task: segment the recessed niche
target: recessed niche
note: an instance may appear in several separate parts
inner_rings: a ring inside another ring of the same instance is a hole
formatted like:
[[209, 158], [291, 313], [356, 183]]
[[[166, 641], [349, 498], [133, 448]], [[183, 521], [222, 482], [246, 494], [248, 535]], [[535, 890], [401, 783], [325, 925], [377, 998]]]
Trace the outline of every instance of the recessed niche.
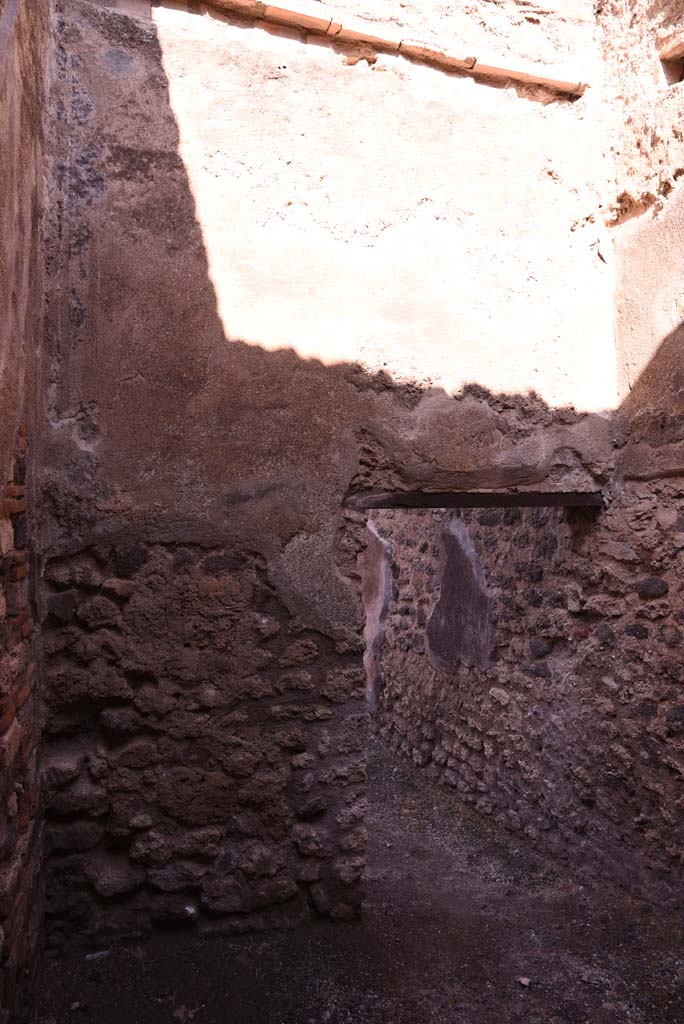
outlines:
[[663, 74], [668, 85], [675, 85], [684, 82], [684, 58], [672, 60], [662, 60]]
[[665, 52], [661, 54], [661, 64], [665, 81], [670, 87], [684, 82], [684, 43], [680, 43], [675, 46], [671, 47]]

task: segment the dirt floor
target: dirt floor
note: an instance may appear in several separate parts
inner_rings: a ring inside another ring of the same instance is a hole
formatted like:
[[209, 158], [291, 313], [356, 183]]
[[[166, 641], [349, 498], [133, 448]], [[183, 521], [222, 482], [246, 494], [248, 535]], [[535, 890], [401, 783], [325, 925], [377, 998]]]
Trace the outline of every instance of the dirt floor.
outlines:
[[605, 890], [593, 891], [562, 875], [514, 839], [496, 837], [477, 819], [459, 809], [450, 793], [430, 791], [420, 770], [375, 746], [371, 758], [371, 837], [367, 904], [363, 923], [346, 925], [318, 923], [299, 931], [225, 939], [194, 939], [187, 933], [160, 936], [144, 947], [115, 947], [98, 960], [55, 958], [46, 963], [37, 1024], [285, 1024], [588, 1024], [684, 1024], [684, 923]]

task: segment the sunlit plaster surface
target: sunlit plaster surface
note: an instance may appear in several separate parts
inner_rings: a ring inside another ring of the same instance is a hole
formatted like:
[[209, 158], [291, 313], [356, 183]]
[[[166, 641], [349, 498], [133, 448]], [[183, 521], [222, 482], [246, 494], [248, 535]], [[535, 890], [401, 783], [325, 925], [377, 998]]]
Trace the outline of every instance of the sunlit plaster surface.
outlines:
[[616, 391], [611, 254], [598, 224], [599, 160], [591, 102], [541, 104], [515, 94], [389, 58], [349, 65], [330, 48], [232, 25], [219, 18], [160, 7], [155, 14], [184, 163], [190, 180], [226, 336], [273, 349], [287, 348], [329, 364], [354, 360], [370, 371], [384, 370], [397, 380], [416, 380], [455, 392], [471, 381], [497, 392], [538, 392], [549, 404], [601, 410], [615, 406]]

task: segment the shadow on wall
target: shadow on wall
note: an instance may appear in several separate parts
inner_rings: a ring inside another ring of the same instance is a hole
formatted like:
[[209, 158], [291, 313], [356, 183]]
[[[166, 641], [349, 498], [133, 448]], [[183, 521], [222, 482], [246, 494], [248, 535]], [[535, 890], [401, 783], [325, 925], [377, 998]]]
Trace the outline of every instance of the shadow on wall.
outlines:
[[622, 412], [629, 416], [638, 415], [644, 408], [649, 407], [673, 413], [681, 413], [684, 390], [684, 320], [680, 325], [662, 340], [655, 355], [641, 373], [630, 393], [622, 405]]
[[681, 412], [684, 407], [684, 321], [663, 339], [653, 357], [643, 370], [619, 411], [628, 427], [627, 440], [620, 463], [620, 469], [624, 478], [644, 481], [684, 477], [684, 417]]
[[[533, 394], [493, 394], [475, 382], [453, 397], [438, 389], [396, 383], [385, 373], [370, 374], [351, 362], [328, 367], [285, 350], [270, 352], [225, 336], [188, 178], [179, 152], [179, 139], [154, 29], [84, 3], [76, 8], [75, 39], [59, 73], [64, 102], [58, 114], [65, 128], [55, 142], [54, 182], [67, 171], [70, 188], [54, 198], [48, 352], [44, 361], [43, 393], [48, 396], [43, 498], [50, 516], [42, 547], [78, 548], [93, 531], [127, 529], [132, 519], [158, 535], [241, 538], [268, 558], [272, 576], [298, 608], [327, 626], [358, 629], [358, 607], [339, 580], [330, 557], [343, 498], [360, 491], [448, 490], [597, 491], [618, 477], [627, 436], [618, 419], [551, 408]], [[643, 377], [656, 382], [671, 370], [668, 350], [678, 346], [675, 336], [666, 342]], [[632, 415], [644, 398], [655, 401], [657, 382], [643, 398], [637, 386], [627, 412]], [[97, 71], [84, 68], [78, 51], [101, 59]], [[647, 442], [652, 425], [644, 423], [640, 441]]]
[[[569, 409], [552, 409], [534, 395], [492, 394], [476, 382], [454, 397], [435, 389], [396, 383], [384, 373], [369, 374], [353, 363], [327, 367], [284, 350], [269, 353], [224, 336], [189, 183], [178, 150], [178, 137], [153, 31], [95, 7], [83, 16], [103, 34], [97, 44], [84, 28], [83, 48], [103, 52], [103, 72], [89, 73], [72, 61], [61, 80], [71, 99], [62, 114], [76, 143], [76, 155], [57, 160], [58, 168], [69, 166], [70, 190], [59, 210], [54, 236], [72, 240], [58, 248], [51, 313], [51, 351], [47, 376], [49, 440], [73, 466], [74, 502], [82, 519], [102, 519], [89, 496], [94, 489], [108, 519], [150, 513], [154, 519], [205, 520], [225, 531], [228, 507], [237, 532], [272, 536], [276, 546], [298, 534], [311, 515], [319, 528], [351, 487], [406, 488], [596, 490], [613, 474], [617, 428], [607, 426], [604, 416], [582, 416]], [[647, 372], [657, 382], [667, 358], [663, 348]], [[265, 512], [278, 501], [279, 523], [266, 514], [256, 527], [251, 509]], [[117, 131], [115, 110], [127, 108], [126, 124]], [[61, 303], [60, 288], [67, 277], [69, 303]], [[637, 387], [629, 412], [643, 402]], [[84, 499], [78, 495], [85, 474], [89, 483]], [[102, 101], [105, 89], [112, 98], [106, 112]]]
[[[47, 730], [46, 777], [53, 853], [49, 909], [65, 936], [75, 931], [101, 936], [144, 934], [153, 920], [198, 922], [206, 931], [298, 923], [311, 909], [337, 919], [353, 917], [360, 908], [365, 845], [364, 690], [358, 568], [360, 511], [344, 510], [345, 499], [357, 492], [419, 490], [620, 491], [620, 462], [661, 441], [656, 421], [642, 420], [637, 444], [618, 419], [550, 407], [533, 395], [495, 395], [474, 384], [455, 397], [368, 373], [355, 364], [326, 365], [285, 351], [268, 352], [224, 335], [154, 29], [81, 0], [56, 0], [57, 35], [48, 252], [47, 326], [41, 390], [46, 405], [37, 427], [42, 620]], [[659, 355], [647, 373], [659, 374]]]

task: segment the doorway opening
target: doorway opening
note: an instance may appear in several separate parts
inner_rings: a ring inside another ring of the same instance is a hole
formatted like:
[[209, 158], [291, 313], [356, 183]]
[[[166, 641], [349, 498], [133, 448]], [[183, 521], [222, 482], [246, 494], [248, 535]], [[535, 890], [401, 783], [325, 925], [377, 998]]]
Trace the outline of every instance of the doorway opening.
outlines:
[[610, 596], [589, 592], [596, 587], [596, 571], [587, 557], [588, 539], [603, 502], [600, 493], [551, 495], [372, 495], [362, 499], [367, 512], [366, 543], [358, 565], [365, 610], [364, 659], [373, 741], [392, 750], [424, 772], [425, 784], [451, 793], [455, 807], [466, 805], [506, 832], [523, 836], [548, 852], [581, 862], [583, 844], [578, 836], [597, 797], [578, 784], [583, 755], [574, 756], [583, 729], [572, 696], [580, 686], [583, 654], [578, 654], [577, 639], [588, 639], [591, 659], [616, 643], [610, 625]]

